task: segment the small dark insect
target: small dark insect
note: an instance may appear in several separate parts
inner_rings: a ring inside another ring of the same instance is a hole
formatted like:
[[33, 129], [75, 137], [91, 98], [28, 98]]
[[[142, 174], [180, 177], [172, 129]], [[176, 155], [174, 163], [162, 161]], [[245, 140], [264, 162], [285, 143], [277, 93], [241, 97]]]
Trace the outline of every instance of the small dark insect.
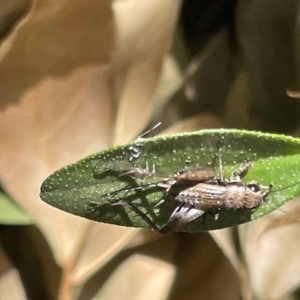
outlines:
[[[129, 208], [147, 222], [150, 227], [159, 233], [164, 235], [178, 230], [183, 226], [191, 222], [206, 213], [212, 213], [217, 220], [220, 211], [224, 210], [245, 208], [250, 209], [254, 209], [264, 202], [271, 191], [273, 185], [263, 186], [254, 181], [247, 183], [242, 182], [241, 176], [253, 165], [249, 160], [245, 162], [233, 172], [229, 180], [225, 178], [224, 173], [221, 149], [219, 146], [218, 154], [220, 171], [219, 172], [219, 177], [216, 176], [215, 172], [212, 168], [204, 167], [192, 167], [186, 168], [175, 174], [166, 178], [159, 182], [126, 189], [123, 189], [101, 196], [110, 198], [114, 195], [122, 191], [141, 190], [147, 187], [161, 187], [165, 189], [165, 196], [163, 202], [169, 199], [182, 202], [174, 211], [165, 225], [160, 230], [156, 225], [146, 214], [132, 204], [123, 200], [116, 200], [112, 205], [120, 205]], [[133, 167], [131, 169], [123, 170], [124, 174], [138, 176], [138, 175], [151, 176], [154, 172], [150, 172], [148, 167], [144, 169]], [[91, 201], [91, 204], [98, 204]], [[156, 206], [162, 203], [161, 201]]]

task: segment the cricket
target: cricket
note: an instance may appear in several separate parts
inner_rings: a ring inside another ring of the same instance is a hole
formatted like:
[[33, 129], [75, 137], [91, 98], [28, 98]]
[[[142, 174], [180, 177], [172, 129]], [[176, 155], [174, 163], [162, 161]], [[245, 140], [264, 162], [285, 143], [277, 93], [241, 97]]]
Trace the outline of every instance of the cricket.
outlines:
[[[214, 218], [217, 220], [222, 210], [254, 209], [263, 203], [267, 201], [267, 197], [271, 191], [274, 185], [264, 186], [254, 181], [245, 183], [242, 178], [252, 166], [252, 161], [246, 161], [239, 166], [231, 175], [229, 179], [225, 178], [221, 147], [218, 143], [216, 156], [218, 157], [219, 171], [218, 177], [213, 168], [199, 166], [186, 168], [173, 175], [169, 176], [158, 182], [145, 184], [135, 187], [125, 188], [102, 195], [101, 198], [106, 198], [112, 200], [112, 205], [119, 205], [129, 208], [142, 218], [155, 231], [162, 235], [166, 235], [180, 230], [183, 226], [208, 213], [213, 214]], [[123, 200], [114, 200], [113, 196], [121, 192], [144, 189], [146, 187], [159, 187], [163, 188], [165, 192], [163, 198], [155, 207], [161, 204], [165, 201], [178, 201], [180, 204], [173, 212], [167, 222], [162, 228], [158, 228], [154, 222], [143, 212], [131, 203]], [[145, 169], [133, 166], [132, 168], [124, 170], [120, 176], [153, 176], [156, 170], [150, 171], [147, 165]], [[97, 207], [97, 202], [91, 202], [95, 210]]]

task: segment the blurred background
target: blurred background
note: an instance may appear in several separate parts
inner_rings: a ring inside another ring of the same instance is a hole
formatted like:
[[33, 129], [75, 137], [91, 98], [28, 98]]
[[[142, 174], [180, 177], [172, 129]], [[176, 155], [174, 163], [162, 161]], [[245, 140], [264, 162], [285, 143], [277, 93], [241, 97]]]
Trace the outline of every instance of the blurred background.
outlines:
[[210, 0], [206, 1], [188, 0], [85, 0], [11, 0], [0, 2], [0, 225], [0, 299], [60, 300], [119, 299], [226, 299], [300, 299], [300, 247], [299, 199], [292, 200], [282, 209], [252, 223], [208, 233], [190, 234], [179, 233], [161, 237], [149, 230], [130, 229], [93, 222], [62, 212], [42, 202], [39, 197], [39, 189], [45, 178], [58, 169], [105, 148], [134, 140], [141, 133], [158, 122], [162, 122], [159, 130], [165, 133], [173, 133], [198, 130], [205, 128], [239, 128], [299, 135], [300, 91], [300, 45], [299, 0]]

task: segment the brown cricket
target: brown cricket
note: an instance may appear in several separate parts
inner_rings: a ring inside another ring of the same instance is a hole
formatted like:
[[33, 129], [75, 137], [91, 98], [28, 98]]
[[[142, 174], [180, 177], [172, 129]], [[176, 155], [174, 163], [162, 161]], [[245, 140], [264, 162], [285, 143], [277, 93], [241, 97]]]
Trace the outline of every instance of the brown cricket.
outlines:
[[[150, 227], [159, 233], [165, 235], [180, 230], [180, 228], [198, 218], [204, 214], [209, 212], [214, 214], [216, 220], [220, 211], [225, 210], [246, 208], [249, 209], [254, 209], [264, 202], [271, 191], [273, 185], [263, 186], [253, 181], [247, 183], [243, 182], [241, 177], [253, 164], [249, 161], [245, 162], [233, 172], [229, 180], [225, 179], [221, 151], [219, 148], [218, 156], [219, 160], [219, 177], [217, 177], [215, 172], [212, 168], [199, 166], [186, 168], [175, 174], [166, 178], [159, 182], [116, 191], [101, 196], [110, 198], [121, 191], [125, 191], [143, 189], [146, 187], [161, 187], [165, 189], [165, 196], [163, 201], [170, 200], [175, 200], [181, 203], [174, 211], [167, 222], [162, 228], [158, 228], [154, 222], [143, 212], [132, 204], [122, 200], [117, 200], [111, 205], [119, 205], [130, 208], [132, 210], [148, 223]], [[145, 169], [134, 167], [128, 170], [124, 170], [126, 175], [140, 175], [151, 176], [152, 172], [149, 172], [148, 167]], [[158, 206], [161, 202], [155, 206]]]

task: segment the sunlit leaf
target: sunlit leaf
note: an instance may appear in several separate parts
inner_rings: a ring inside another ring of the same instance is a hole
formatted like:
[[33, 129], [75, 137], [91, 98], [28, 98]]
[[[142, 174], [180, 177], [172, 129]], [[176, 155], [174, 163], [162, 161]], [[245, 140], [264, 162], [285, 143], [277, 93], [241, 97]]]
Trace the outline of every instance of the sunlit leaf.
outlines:
[[26, 225], [31, 224], [34, 222], [32, 217], [30, 216], [28, 212], [27, 212], [15, 203], [10, 199], [8, 197], [6, 194], [0, 191], [0, 222], [1, 224], [12, 225]]
[[[204, 166], [212, 166], [218, 171], [216, 156], [216, 146], [218, 142], [222, 142], [223, 159], [227, 176], [248, 158], [254, 165], [244, 178], [245, 182], [254, 180], [263, 185], [273, 184], [275, 190], [292, 185], [300, 179], [300, 140], [287, 136], [240, 130], [220, 130], [206, 130], [170, 136], [140, 139], [130, 144], [110, 149], [88, 157], [74, 164], [57, 171], [44, 182], [41, 189], [41, 197], [45, 202], [70, 213], [93, 220], [125, 226], [144, 227], [149, 227], [146, 222], [129, 209], [119, 206], [112, 205], [112, 200], [121, 199], [129, 201], [143, 211], [160, 227], [164, 225], [174, 209], [179, 203], [175, 201], [167, 201], [154, 209], [155, 204], [163, 197], [163, 189], [146, 187], [140, 191], [134, 190], [118, 193], [110, 197], [100, 197], [107, 193], [127, 187], [132, 187], [161, 180], [161, 178], [134, 178], [128, 175], [124, 175], [124, 170], [134, 167], [145, 168], [149, 165], [150, 171], [154, 166], [156, 174], [171, 175], [186, 167], [199, 165]], [[232, 226], [259, 218], [280, 206], [300, 193], [300, 184], [271, 194], [268, 198], [269, 202], [263, 204], [255, 210], [232, 210], [222, 211], [218, 220], [208, 213], [205, 219], [199, 218], [186, 226], [181, 230], [190, 232], [210, 230]], [[99, 203], [98, 207], [94, 207], [93, 202]], [[116, 171], [107, 171], [107, 167]]]

